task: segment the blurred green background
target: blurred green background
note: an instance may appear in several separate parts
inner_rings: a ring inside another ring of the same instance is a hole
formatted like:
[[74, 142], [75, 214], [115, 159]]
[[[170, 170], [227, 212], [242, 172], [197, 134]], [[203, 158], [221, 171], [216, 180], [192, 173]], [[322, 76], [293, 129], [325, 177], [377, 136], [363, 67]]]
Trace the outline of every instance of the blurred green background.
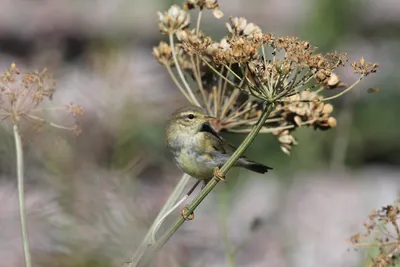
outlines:
[[[38, 135], [25, 135], [27, 182], [27, 205], [34, 266], [114, 266], [128, 260], [181, 174], [164, 147], [163, 132], [164, 124], [170, 113], [178, 107], [187, 104], [162, 67], [152, 57], [152, 47], [166, 38], [158, 33], [156, 12], [165, 10], [180, 1], [138, 0], [35, 0], [2, 0], [0, 11], [0, 67], [5, 70], [14, 60], [23, 72], [46, 67], [53, 72], [58, 84], [54, 102], [67, 104], [71, 102], [82, 105], [86, 112], [81, 122], [84, 133], [77, 138], [55, 130]], [[246, 153], [259, 161], [274, 167], [274, 171], [265, 176], [234, 170], [229, 184], [220, 184], [214, 194], [202, 204], [196, 214], [196, 220], [184, 226], [155, 261], [156, 266], [227, 266], [227, 244], [240, 248], [235, 255], [236, 266], [363, 266], [368, 256], [362, 252], [346, 251], [350, 246], [344, 240], [360, 229], [370, 210], [392, 203], [398, 195], [400, 169], [400, 127], [397, 121], [400, 111], [397, 69], [400, 65], [400, 2], [393, 0], [247, 0], [221, 0], [220, 7], [225, 15], [220, 21], [206, 14], [202, 23], [203, 31], [218, 38], [226, 34], [225, 22], [231, 16], [244, 16], [261, 27], [265, 32], [308, 40], [323, 52], [334, 50], [348, 52], [350, 61], [358, 60], [363, 55], [367, 61], [380, 62], [378, 73], [367, 77], [354, 91], [333, 102], [338, 123], [337, 128], [324, 132], [302, 127], [294, 134], [299, 143], [290, 157], [281, 152], [275, 136], [259, 136]], [[3, 126], [0, 142], [0, 237], [0, 266], [23, 266], [17, 208], [14, 147], [8, 124]], [[355, 79], [350, 68], [344, 68], [339, 74], [344, 83], [351, 84]], [[227, 138], [237, 145], [244, 136], [228, 134]], [[255, 235], [250, 227], [255, 221], [260, 224]], [[368, 88], [380, 88], [378, 93], [368, 93]]]

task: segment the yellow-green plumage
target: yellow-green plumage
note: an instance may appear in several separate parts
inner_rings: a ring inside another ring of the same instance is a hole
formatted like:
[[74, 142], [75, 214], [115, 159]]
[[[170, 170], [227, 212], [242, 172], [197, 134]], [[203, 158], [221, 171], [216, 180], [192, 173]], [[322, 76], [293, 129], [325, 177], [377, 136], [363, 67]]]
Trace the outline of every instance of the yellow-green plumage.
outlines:
[[[210, 179], [213, 175], [214, 168], [222, 166], [229, 158], [236, 149], [224, 139], [214, 131], [208, 122], [212, 117], [208, 116], [201, 108], [192, 106], [179, 109], [173, 113], [170, 120], [167, 124], [165, 138], [166, 144], [174, 156], [175, 160], [182, 171], [197, 179]], [[271, 168], [261, 164], [252, 161], [242, 156], [236, 163], [235, 166], [243, 167], [259, 173], [265, 173]]]

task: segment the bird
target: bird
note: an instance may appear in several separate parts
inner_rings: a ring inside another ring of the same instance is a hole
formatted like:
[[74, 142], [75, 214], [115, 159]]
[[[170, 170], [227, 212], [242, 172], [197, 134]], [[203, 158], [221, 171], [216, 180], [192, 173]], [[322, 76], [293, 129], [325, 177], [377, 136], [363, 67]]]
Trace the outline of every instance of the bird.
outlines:
[[[204, 180], [206, 184], [214, 175], [222, 181], [225, 177], [218, 176], [216, 171], [223, 165], [224, 165], [235, 151], [236, 147], [232, 145], [219, 134], [211, 127], [210, 121], [217, 119], [208, 115], [201, 107], [193, 106], [186, 106], [179, 109], [172, 113], [171, 117], [166, 125], [165, 134], [165, 142], [167, 147], [172, 154], [178, 167], [185, 173], [199, 180]], [[242, 167], [257, 173], [266, 173], [273, 168], [251, 160], [244, 156], [241, 156], [233, 167]]]

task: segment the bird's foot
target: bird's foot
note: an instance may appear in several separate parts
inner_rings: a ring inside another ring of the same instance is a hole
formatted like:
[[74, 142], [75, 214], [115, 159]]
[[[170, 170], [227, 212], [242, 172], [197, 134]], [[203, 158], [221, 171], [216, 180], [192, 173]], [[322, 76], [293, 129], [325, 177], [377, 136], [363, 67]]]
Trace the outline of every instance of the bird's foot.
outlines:
[[188, 209], [188, 207], [187, 209], [188, 205], [184, 205], [186, 206], [182, 209], [181, 214], [181, 216], [186, 220], [193, 220], [194, 218], [195, 217], [193, 211], [190, 215], [186, 216], [186, 213]]
[[213, 173], [215, 178], [219, 181], [226, 182], [225, 177], [226, 176], [221, 175], [219, 171], [220, 170], [217, 166], [215, 169], [214, 167], [214, 173]]

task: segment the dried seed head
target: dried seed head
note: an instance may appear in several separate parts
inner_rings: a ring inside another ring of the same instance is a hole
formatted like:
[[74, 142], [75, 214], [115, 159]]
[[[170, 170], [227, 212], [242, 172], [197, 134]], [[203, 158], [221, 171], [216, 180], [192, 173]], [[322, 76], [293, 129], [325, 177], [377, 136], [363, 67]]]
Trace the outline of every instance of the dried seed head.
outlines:
[[213, 11], [213, 15], [218, 19], [222, 17], [223, 15], [222, 11], [219, 10], [219, 5], [217, 0], [189, 0], [185, 2], [184, 1], [183, 8], [185, 10], [190, 10], [195, 8], [199, 6], [200, 10], [205, 9], [209, 9]]
[[337, 126], [337, 120], [333, 117], [329, 117], [328, 120], [328, 126], [331, 128], [333, 128]]
[[[171, 48], [164, 43], [153, 49], [153, 53], [159, 62], [169, 68], [179, 64], [185, 78], [193, 78], [198, 89], [199, 97], [210, 114], [218, 117], [213, 126], [219, 130], [223, 129], [234, 132], [249, 132], [260, 116], [265, 103], [276, 103], [275, 108], [269, 117], [261, 132], [271, 132], [275, 130], [283, 151], [289, 154], [296, 141], [291, 134], [296, 128], [306, 126], [325, 130], [336, 126], [336, 119], [332, 116], [333, 106], [322, 101], [323, 97], [318, 93], [325, 89], [333, 89], [344, 85], [336, 73], [336, 68], [344, 66], [347, 61], [347, 54], [335, 52], [324, 54], [316, 53], [316, 48], [308, 42], [295, 37], [276, 37], [269, 33], [263, 33], [259, 27], [242, 17], [231, 17], [226, 25], [228, 29], [228, 34], [217, 43], [197, 28], [189, 28], [189, 16], [187, 12], [192, 9], [211, 9], [215, 14], [219, 12], [217, 0], [186, 0], [182, 9], [175, 5], [163, 14], [159, 13], [159, 23], [161, 31], [166, 34], [174, 34], [177, 40], [173, 48], [176, 53], [176, 59], [172, 57]], [[375, 71], [378, 65], [366, 63], [363, 59], [353, 65], [356, 72], [365, 75]], [[339, 94], [330, 98], [340, 97]], [[192, 102], [191, 97], [185, 96]], [[314, 90], [318, 85], [320, 89]]]
[[[45, 110], [48, 108], [39, 107], [46, 99], [51, 101], [56, 90], [55, 87], [55, 81], [49, 73], [47, 69], [40, 71], [29, 72], [23, 73], [22, 78], [19, 77], [20, 73], [15, 63], [12, 63], [10, 68], [0, 75], [0, 119], [3, 121], [8, 121], [19, 126], [30, 125], [33, 123], [37, 126], [43, 127], [44, 125], [48, 125], [63, 129], [72, 130], [72, 128], [50, 123], [38, 115], [40, 115], [39, 111]], [[72, 115], [74, 122], [76, 117], [83, 115], [83, 109], [80, 105], [70, 105], [62, 107], [52, 107], [47, 109], [54, 111], [55, 110], [68, 112]]]
[[171, 65], [172, 55], [171, 47], [166, 43], [162, 41], [161, 41], [159, 45], [157, 47], [153, 47], [153, 54], [154, 56], [160, 64], [165, 65]]
[[252, 23], [247, 23], [247, 20], [243, 17], [237, 18], [239, 17], [230, 17], [229, 22], [230, 23], [226, 23], [229, 32], [234, 36], [241, 36], [247, 39], [251, 40], [255, 42], [259, 42], [263, 40], [263, 35], [260, 27]]
[[230, 44], [229, 43], [227, 38], [223, 38], [220, 42], [215, 42], [208, 46], [204, 53], [209, 56], [210, 56], [217, 65], [226, 63], [231, 61], [232, 48]]
[[329, 79], [328, 77], [327, 83], [326, 83], [329, 88], [334, 88], [340, 83], [340, 79], [339, 79], [338, 75], [334, 74], [336, 73], [331, 73]]
[[315, 128], [324, 129], [328, 129], [336, 126], [336, 120], [330, 115], [333, 111], [333, 105], [326, 103], [318, 101], [323, 98], [316, 93], [307, 90], [289, 97], [288, 98], [289, 102], [277, 106], [276, 110], [273, 113], [272, 117], [281, 117], [284, 119], [285, 125], [294, 125], [295, 127], [299, 127], [303, 125], [313, 126]]
[[333, 111], [333, 106], [330, 104], [324, 104], [323, 107], [322, 113], [325, 114], [331, 114]]
[[294, 137], [291, 135], [289, 130], [282, 130], [284, 131], [279, 131], [274, 133], [280, 143], [281, 150], [286, 154], [289, 156], [293, 146], [298, 144]]
[[67, 110], [69, 110], [74, 117], [78, 117], [83, 115], [84, 113], [83, 107], [79, 105], [74, 105], [72, 102], [71, 104], [66, 106]]
[[183, 10], [177, 5], [172, 5], [168, 11], [163, 14], [164, 13], [158, 12], [158, 23], [160, 30], [163, 34], [167, 34], [174, 33], [179, 30], [185, 29], [189, 24], [190, 22], [190, 16], [187, 11]]
[[253, 59], [257, 53], [257, 51], [258, 47], [254, 45], [251, 41], [242, 37], [236, 37], [238, 38], [233, 38], [229, 40], [231, 45], [232, 50], [231, 55], [230, 55], [233, 61], [233, 62], [238, 63], [245, 62], [249, 61]]
[[377, 63], [365, 62], [364, 58], [363, 57], [358, 61], [360, 62], [354, 62], [350, 65], [353, 67], [355, 75], [356, 74], [360, 74], [366, 76], [372, 73], [376, 73], [377, 69], [379, 66], [379, 64]]
[[190, 55], [201, 53], [203, 53], [212, 43], [212, 41], [210, 37], [205, 37], [203, 33], [201, 32], [200, 31], [197, 35], [194, 30], [190, 30], [186, 29], [188, 30], [182, 30], [177, 32], [176, 35], [180, 42], [181, 40], [183, 49]]

